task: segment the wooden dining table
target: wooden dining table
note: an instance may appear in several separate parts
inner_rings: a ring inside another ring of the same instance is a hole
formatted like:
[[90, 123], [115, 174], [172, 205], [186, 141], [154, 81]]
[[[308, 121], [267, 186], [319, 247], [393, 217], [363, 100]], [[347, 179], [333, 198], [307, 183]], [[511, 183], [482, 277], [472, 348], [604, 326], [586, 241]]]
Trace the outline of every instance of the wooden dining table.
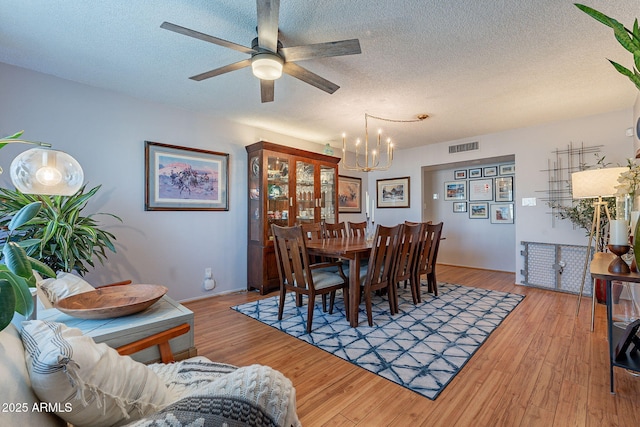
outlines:
[[326, 257], [347, 259], [349, 263], [349, 322], [352, 327], [357, 327], [359, 322], [358, 316], [360, 297], [360, 267], [361, 259], [367, 259], [371, 251], [373, 241], [360, 236], [358, 237], [350, 236], [341, 238], [327, 238], [310, 240], [306, 242], [307, 250], [310, 255], [317, 255]]

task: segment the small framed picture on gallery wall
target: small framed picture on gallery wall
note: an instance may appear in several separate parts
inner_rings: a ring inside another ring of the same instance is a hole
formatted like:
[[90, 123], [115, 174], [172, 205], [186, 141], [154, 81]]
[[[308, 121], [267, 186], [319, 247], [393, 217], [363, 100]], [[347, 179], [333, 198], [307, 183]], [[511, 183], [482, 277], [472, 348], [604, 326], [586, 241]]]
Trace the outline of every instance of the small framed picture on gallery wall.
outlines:
[[488, 202], [469, 202], [469, 218], [474, 219], [487, 219], [489, 215], [488, 208]]
[[454, 179], [458, 180], [467, 178], [467, 170], [463, 169], [464, 170], [455, 170], [454, 173]]
[[445, 187], [445, 200], [450, 201], [462, 200], [466, 200], [467, 196], [467, 181], [450, 181], [444, 183]]
[[467, 211], [467, 202], [453, 202], [453, 212], [456, 213], [466, 213]]
[[499, 174], [502, 175], [511, 175], [515, 174], [515, 164], [507, 164], [503, 165], [499, 165]]
[[488, 178], [484, 179], [473, 180], [469, 181], [469, 201], [489, 201], [493, 200], [493, 178]]
[[495, 177], [495, 202], [513, 202], [513, 176]]
[[514, 224], [514, 203], [501, 203], [499, 204], [492, 204], [490, 211], [490, 217], [491, 223], [496, 224]]
[[493, 166], [491, 167], [487, 167], [483, 168], [483, 176], [486, 177], [490, 177], [495, 176], [498, 174], [498, 170], [497, 166]]
[[472, 168], [474, 169], [469, 169], [468, 177], [472, 179], [474, 178], [478, 178], [482, 177], [482, 168]]

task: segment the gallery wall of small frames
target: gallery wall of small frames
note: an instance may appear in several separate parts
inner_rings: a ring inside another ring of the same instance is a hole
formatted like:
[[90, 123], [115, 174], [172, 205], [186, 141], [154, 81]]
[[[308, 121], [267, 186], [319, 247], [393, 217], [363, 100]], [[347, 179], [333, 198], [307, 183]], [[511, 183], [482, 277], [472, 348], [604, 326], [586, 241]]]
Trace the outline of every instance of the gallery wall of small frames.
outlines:
[[514, 224], [514, 186], [515, 164], [502, 164], [493, 166], [454, 170], [453, 175], [454, 180], [445, 182], [444, 200], [453, 202], [452, 207], [454, 213], [467, 213], [470, 219], [489, 219], [492, 224]]

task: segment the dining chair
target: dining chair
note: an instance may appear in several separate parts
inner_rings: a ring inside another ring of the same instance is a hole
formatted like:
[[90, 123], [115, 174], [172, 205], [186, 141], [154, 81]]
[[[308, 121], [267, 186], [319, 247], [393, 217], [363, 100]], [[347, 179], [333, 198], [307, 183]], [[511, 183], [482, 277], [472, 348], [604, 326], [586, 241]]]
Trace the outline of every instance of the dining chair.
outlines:
[[[303, 234], [307, 239], [312, 240], [319, 240], [323, 238], [325, 233], [323, 223], [319, 222], [312, 222], [308, 223], [301, 223], [300, 225], [302, 229]], [[314, 264], [331, 261], [324, 257], [313, 255], [309, 257], [311, 264]], [[324, 312], [327, 312], [326, 294], [322, 294], [322, 307]], [[334, 273], [336, 273], [338, 270], [335, 264], [324, 267]]]
[[342, 238], [347, 236], [347, 231], [346, 226], [344, 222], [338, 223], [325, 223], [324, 228], [325, 226], [325, 236], [331, 238]]
[[[403, 281], [405, 289], [409, 282], [414, 305], [418, 303], [417, 294], [419, 291], [419, 284], [415, 278], [415, 272], [419, 257], [420, 242], [424, 225], [421, 223], [411, 223], [405, 222], [401, 235], [401, 240], [397, 252], [394, 282], [396, 288]], [[397, 296], [395, 299], [395, 307], [397, 313], [399, 310]]]
[[346, 315], [349, 319], [348, 281], [338, 262], [338, 273], [333, 273], [323, 268], [335, 263], [323, 263], [311, 264], [307, 253], [306, 244], [307, 238], [304, 234], [301, 226], [283, 227], [272, 224], [272, 233], [274, 237], [274, 243], [276, 259], [280, 281], [280, 295], [278, 315], [278, 319], [282, 320], [286, 294], [287, 290], [296, 294], [296, 307], [302, 306], [302, 295], [308, 295], [308, 306], [306, 332], [310, 333], [312, 329], [313, 313], [315, 305], [315, 296], [330, 294], [329, 314], [333, 313], [336, 290], [342, 290]]
[[437, 257], [443, 226], [443, 222], [435, 224], [429, 222], [424, 224], [421, 236], [419, 260], [416, 266], [415, 276], [416, 288], [416, 295], [419, 303], [421, 300], [421, 295], [420, 291], [421, 285], [421, 276], [426, 275], [428, 286], [428, 292], [433, 292], [435, 296], [438, 296], [436, 273], [436, 267]]
[[309, 223], [301, 223], [300, 225], [303, 233], [307, 238], [311, 240], [322, 239], [324, 235], [324, 230], [322, 224], [319, 222], [311, 222]]
[[349, 221], [348, 224], [349, 235], [357, 237], [365, 237], [366, 235], [367, 222], [366, 221], [360, 222], [353, 222]]
[[361, 291], [364, 296], [369, 326], [373, 326], [372, 311], [372, 298], [373, 292], [380, 290], [386, 290], [388, 295], [390, 314], [394, 315], [396, 312], [395, 298], [396, 292], [394, 280], [395, 263], [395, 259], [400, 241], [403, 224], [399, 224], [393, 227], [389, 227], [378, 225], [375, 234], [368, 264], [361, 269]]

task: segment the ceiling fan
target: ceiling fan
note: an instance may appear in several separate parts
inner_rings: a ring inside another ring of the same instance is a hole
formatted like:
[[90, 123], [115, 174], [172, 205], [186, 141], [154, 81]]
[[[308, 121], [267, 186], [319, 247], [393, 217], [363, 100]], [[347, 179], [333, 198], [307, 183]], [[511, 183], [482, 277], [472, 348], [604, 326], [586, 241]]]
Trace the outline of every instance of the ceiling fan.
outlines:
[[250, 54], [250, 58], [190, 77], [191, 80], [199, 81], [250, 66], [255, 76], [260, 78], [261, 94], [262, 102], [272, 102], [274, 98], [274, 80], [278, 79], [283, 72], [320, 89], [330, 94], [334, 93], [340, 86], [296, 64], [295, 62], [314, 58], [349, 55], [361, 53], [359, 39], [354, 39], [289, 47], [283, 47], [278, 38], [278, 28], [279, 0], [257, 0], [257, 30], [258, 36], [251, 42], [251, 48], [167, 22], [162, 23], [161, 28], [242, 52]]

